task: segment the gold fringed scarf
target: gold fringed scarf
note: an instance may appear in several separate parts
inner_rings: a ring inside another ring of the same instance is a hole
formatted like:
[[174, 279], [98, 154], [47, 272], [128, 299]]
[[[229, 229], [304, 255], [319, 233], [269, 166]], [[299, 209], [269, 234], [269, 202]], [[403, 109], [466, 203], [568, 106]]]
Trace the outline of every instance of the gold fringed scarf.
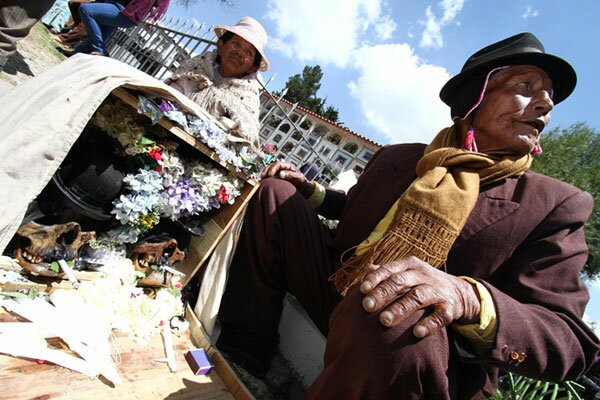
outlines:
[[344, 296], [349, 288], [363, 279], [365, 275], [365, 266], [369, 264], [382, 264], [413, 255], [437, 268], [444, 265], [451, 247], [464, 226], [477, 200], [480, 186], [513, 176], [521, 175], [530, 167], [532, 160], [531, 155], [507, 157], [500, 159], [458, 148], [455, 128], [451, 127], [441, 130], [425, 151], [416, 168], [417, 178], [399, 198], [396, 214], [380, 239], [373, 238], [365, 240], [372, 243], [360, 252], [356, 252], [346, 261], [342, 260], [342, 267], [329, 278], [339, 292]]

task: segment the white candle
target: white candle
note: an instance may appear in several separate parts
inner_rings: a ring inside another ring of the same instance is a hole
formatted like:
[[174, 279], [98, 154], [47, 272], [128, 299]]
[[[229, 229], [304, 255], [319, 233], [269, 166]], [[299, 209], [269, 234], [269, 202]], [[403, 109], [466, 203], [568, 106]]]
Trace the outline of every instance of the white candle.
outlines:
[[61, 259], [62, 260], [58, 260], [58, 263], [68, 279], [71, 283], [73, 287], [73, 288], [77, 289], [79, 287], [79, 283], [75, 277], [73, 271], [68, 265], [65, 260]]
[[177, 361], [175, 355], [172, 337], [171, 329], [167, 322], [163, 326], [163, 336], [166, 358], [167, 356], [167, 364], [172, 372], [176, 372], [177, 368]]

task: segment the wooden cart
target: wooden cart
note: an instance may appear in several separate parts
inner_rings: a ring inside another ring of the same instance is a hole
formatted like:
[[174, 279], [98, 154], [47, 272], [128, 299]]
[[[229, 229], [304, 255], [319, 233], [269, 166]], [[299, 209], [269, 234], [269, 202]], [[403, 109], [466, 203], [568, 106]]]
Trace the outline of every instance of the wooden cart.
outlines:
[[[176, 372], [171, 372], [167, 364], [155, 361], [166, 356], [161, 335], [154, 335], [148, 345], [139, 345], [123, 333], [115, 332], [116, 342], [120, 363], [117, 368], [125, 383], [115, 386], [99, 377], [94, 379], [59, 366], [0, 354], [0, 399], [196, 399], [249, 399], [253, 398], [218, 351], [212, 346], [192, 309], [188, 305], [186, 315], [190, 327], [189, 331], [181, 332], [174, 331], [173, 339], [177, 358]], [[221, 160], [215, 152], [164, 117], [157, 124], [172, 137], [196, 149], [200, 158], [224, 169], [244, 182], [241, 194], [233, 204], [220, 208], [204, 226], [206, 235], [192, 238], [185, 260], [176, 267], [185, 274], [184, 286], [193, 278], [207, 261], [214, 249], [230, 228], [258, 187], [257, 182]], [[192, 348], [205, 348], [214, 365], [213, 371], [206, 375], [195, 376], [182, 355]], [[135, 95], [122, 88], [117, 88], [109, 95], [109, 100], [116, 98], [131, 107], [132, 113], [136, 112], [138, 100]], [[41, 290], [51, 291], [57, 288], [71, 286], [66, 282], [54, 281], [41, 286]], [[58, 347], [65, 345], [58, 339], [48, 345]], [[25, 283], [10, 286], [9, 290], [27, 287]], [[4, 313], [5, 320], [9, 315]], [[4, 310], [0, 309], [0, 317]]]

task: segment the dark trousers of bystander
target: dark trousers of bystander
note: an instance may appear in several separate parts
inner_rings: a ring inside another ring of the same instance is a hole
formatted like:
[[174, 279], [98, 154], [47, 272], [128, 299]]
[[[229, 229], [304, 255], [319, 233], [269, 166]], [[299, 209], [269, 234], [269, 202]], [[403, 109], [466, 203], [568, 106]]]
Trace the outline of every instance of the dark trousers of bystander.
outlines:
[[35, 23], [44, 16], [53, 5], [56, 0], [37, 0], [33, 1], [13, 0], [0, 0], [0, 70], [3, 68], [8, 58], [16, 52], [17, 46], [17, 42], [27, 36]]

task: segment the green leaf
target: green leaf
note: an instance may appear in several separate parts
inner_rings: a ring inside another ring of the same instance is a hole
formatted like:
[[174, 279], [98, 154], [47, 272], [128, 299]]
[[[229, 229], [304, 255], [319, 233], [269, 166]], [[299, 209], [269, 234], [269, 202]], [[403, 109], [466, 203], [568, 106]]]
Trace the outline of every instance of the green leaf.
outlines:
[[52, 261], [50, 264], [49, 269], [54, 272], [57, 273], [59, 273], [60, 269], [60, 267], [57, 261]]
[[145, 146], [150, 146], [150, 145], [154, 146], [156, 143], [155, 141], [144, 136], [141, 139], [141, 144]]
[[35, 298], [38, 295], [39, 291], [39, 286], [37, 285], [33, 285], [29, 290], [27, 294], [27, 297], [31, 299]]

